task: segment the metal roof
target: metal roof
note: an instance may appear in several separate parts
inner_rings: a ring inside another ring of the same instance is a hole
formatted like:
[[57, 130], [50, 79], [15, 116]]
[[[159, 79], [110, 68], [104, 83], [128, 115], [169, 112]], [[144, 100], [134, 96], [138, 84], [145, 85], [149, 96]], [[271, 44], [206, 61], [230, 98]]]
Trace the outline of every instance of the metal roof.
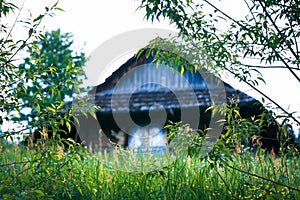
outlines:
[[[214, 84], [216, 83], [210, 83], [215, 76], [206, 76], [204, 81], [203, 73], [199, 72], [193, 73], [186, 71], [181, 75], [177, 72], [163, 65], [157, 65], [153, 63], [151, 58], [147, 59], [146, 59], [144, 54], [138, 59], [132, 57], [111, 75], [105, 82], [97, 87], [95, 97], [95, 103], [102, 108], [97, 112], [124, 111], [129, 111], [133, 112], [140, 111], [144, 111], [156, 109], [169, 109], [198, 106], [209, 106], [212, 104], [211, 95], [221, 94], [223, 88], [223, 94], [226, 90], [226, 99], [235, 97], [239, 103], [244, 102], [246, 103], [256, 101], [254, 98], [240, 91], [235, 89], [227, 83], [223, 82], [217, 84], [213, 87], [208, 87], [208, 84]], [[217, 104], [226, 102], [213, 102]]]

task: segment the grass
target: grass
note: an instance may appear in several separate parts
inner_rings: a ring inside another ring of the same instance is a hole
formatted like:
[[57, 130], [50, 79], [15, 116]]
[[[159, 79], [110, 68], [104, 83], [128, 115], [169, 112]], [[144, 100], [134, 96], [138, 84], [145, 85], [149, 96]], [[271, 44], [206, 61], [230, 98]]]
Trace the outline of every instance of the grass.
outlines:
[[260, 153], [254, 155], [248, 151], [228, 157], [218, 156], [215, 160], [211, 157], [185, 156], [166, 162], [167, 156], [162, 154], [152, 155], [138, 155], [126, 150], [116, 150], [112, 152], [105, 152], [94, 154], [88, 154], [85, 150], [78, 147], [72, 148], [65, 152], [53, 145], [31, 149], [1, 142], [0, 167], [0, 199], [145, 199], [268, 199], [300, 199], [300, 158], [284, 155], [276, 158]]

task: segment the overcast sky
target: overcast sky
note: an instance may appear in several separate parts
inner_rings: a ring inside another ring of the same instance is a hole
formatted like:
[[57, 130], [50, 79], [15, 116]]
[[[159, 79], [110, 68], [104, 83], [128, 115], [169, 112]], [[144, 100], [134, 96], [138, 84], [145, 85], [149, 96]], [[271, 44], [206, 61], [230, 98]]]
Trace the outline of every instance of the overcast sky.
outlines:
[[[83, 1], [75, 0], [61, 0], [58, 5], [66, 12], [57, 12], [56, 16], [45, 21], [46, 29], [49, 30], [60, 28], [64, 32], [69, 32], [73, 33], [76, 46], [84, 49], [89, 56], [99, 45], [113, 37], [124, 32], [140, 28], [162, 28], [170, 30], [176, 30], [166, 21], [151, 23], [143, 19], [144, 15], [144, 10], [140, 11], [136, 11], [140, 1], [132, 0], [87, 0]], [[265, 77], [267, 85], [260, 88], [266, 93], [277, 100], [279, 104], [292, 111], [300, 111], [300, 98], [299, 89], [300, 83], [290, 76], [288, 70], [264, 70]], [[44, 0], [25, 0], [24, 16], [29, 12], [25, 9], [30, 9], [31, 13], [35, 15], [39, 14], [48, 1]], [[244, 8], [240, 6], [237, 2], [244, 2], [240, 0], [230, 0], [230, 4], [224, 2], [221, 6], [226, 10], [229, 11], [230, 15], [236, 18], [243, 12]], [[234, 86], [251, 95], [259, 99], [257, 94], [236, 81], [229, 80], [225, 80]], [[124, 58], [118, 63], [111, 68], [118, 66], [124, 62]], [[24, 0], [16, 0], [19, 4]]]

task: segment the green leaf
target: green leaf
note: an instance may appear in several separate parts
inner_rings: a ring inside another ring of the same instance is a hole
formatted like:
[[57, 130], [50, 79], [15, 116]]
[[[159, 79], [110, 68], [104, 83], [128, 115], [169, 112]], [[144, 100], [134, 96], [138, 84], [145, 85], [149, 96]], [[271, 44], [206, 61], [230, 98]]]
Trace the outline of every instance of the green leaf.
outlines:
[[32, 28], [30, 28], [28, 32], [28, 35], [31, 36], [32, 36], [34, 29]]
[[257, 77], [257, 79], [258, 79], [264, 83], [265, 84], [266, 84], [265, 80], [261, 77]]
[[33, 191], [40, 196], [45, 196], [44, 192], [40, 190], [37, 189]]
[[41, 14], [32, 21], [35, 22], [42, 19], [44, 16], [45, 15]]
[[55, 11], [56, 10], [64, 12], [66, 10], [61, 9], [63, 8], [55, 7]]
[[217, 106], [214, 105], [212, 105], [208, 107], [205, 111], [206, 112], [207, 112], [215, 108]]
[[67, 141], [71, 141], [69, 142], [74, 143], [76, 142], [71, 138], [67, 138]]
[[68, 133], [72, 132], [71, 131], [71, 126], [69, 122], [67, 120], [65, 123], [66, 127], [67, 125]]
[[66, 68], [66, 72], [68, 72], [72, 67], [72, 63], [69, 63]]
[[180, 74], [183, 75], [184, 71], [185, 70], [183, 66], [180, 66]]
[[158, 67], [160, 65], [161, 61], [159, 58], [156, 62], [156, 67]]
[[97, 119], [97, 117], [94, 111], [95, 110], [89, 110], [89, 114], [95, 119]]
[[3, 199], [10, 199], [11, 195], [9, 194], [4, 194], [2, 195]]
[[37, 102], [36, 107], [38, 114], [40, 114], [41, 110], [41, 108], [39, 104]]
[[235, 114], [236, 113], [239, 117], [241, 117], [239, 111], [235, 109], [233, 110]]
[[47, 106], [49, 107], [46, 107], [46, 109], [55, 113], [57, 111], [51, 107]]

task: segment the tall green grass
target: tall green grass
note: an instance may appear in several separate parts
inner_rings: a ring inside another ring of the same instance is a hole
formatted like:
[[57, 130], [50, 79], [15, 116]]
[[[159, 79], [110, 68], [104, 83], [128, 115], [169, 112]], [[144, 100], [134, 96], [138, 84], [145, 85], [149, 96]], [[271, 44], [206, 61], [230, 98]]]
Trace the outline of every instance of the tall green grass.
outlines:
[[28, 148], [1, 142], [0, 153], [0, 199], [134, 199], [252, 199], [300, 199], [300, 157], [281, 156], [276, 158], [260, 153], [255, 155], [246, 151], [240, 154], [236, 154], [229, 157], [221, 156], [216, 159], [209, 157], [201, 157], [196, 155], [192, 157], [186, 156], [176, 159], [166, 165], [156, 165], [160, 160], [163, 164], [165, 158], [162, 154], [150, 156], [136, 169], [137, 165], [133, 165], [134, 160], [141, 156], [125, 150], [116, 150], [111, 153], [105, 152], [94, 154], [88, 154], [86, 150], [79, 147], [75, 147], [63, 152], [56, 145], [42, 146], [35, 148]]

